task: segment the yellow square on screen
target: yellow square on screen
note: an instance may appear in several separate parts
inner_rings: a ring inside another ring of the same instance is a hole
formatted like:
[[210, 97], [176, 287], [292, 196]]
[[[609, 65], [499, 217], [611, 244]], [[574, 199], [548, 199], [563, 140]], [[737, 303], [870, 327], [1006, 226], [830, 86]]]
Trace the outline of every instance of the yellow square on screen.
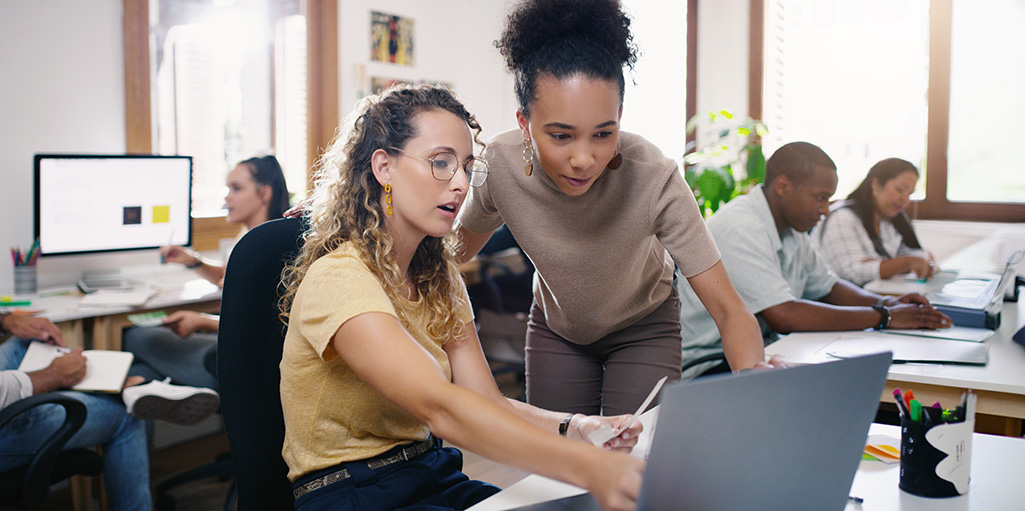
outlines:
[[160, 206], [153, 206], [152, 219], [153, 223], [169, 223], [170, 219], [170, 205], [162, 205]]

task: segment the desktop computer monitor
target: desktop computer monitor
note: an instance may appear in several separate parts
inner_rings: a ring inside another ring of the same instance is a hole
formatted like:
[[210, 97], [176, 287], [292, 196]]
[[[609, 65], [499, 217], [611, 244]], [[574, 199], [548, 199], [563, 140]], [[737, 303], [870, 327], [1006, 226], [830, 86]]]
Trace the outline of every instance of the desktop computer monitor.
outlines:
[[41, 256], [69, 255], [158, 248], [162, 245], [191, 245], [191, 196], [192, 158], [187, 156], [129, 155], [84, 155], [36, 154], [34, 160], [34, 226]]

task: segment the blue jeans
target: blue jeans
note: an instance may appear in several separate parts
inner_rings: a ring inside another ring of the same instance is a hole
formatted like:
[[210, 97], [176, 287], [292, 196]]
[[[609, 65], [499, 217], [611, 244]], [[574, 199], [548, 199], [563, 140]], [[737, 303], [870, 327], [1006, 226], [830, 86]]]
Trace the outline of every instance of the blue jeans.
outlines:
[[[93, 394], [71, 391], [59, 391], [64, 395], [85, 403], [87, 410], [87, 418], [83, 426], [66, 444], [66, 448], [102, 446], [104, 469], [103, 478], [111, 510], [151, 510], [148, 449], [143, 422], [127, 413], [119, 396]], [[28, 463], [39, 448], [64, 420], [64, 409], [57, 405], [48, 404], [36, 407], [18, 416], [0, 430], [0, 471], [5, 471]], [[11, 339], [0, 345], [0, 370], [16, 369], [25, 355], [28, 340]]]
[[216, 378], [205, 366], [205, 360], [209, 351], [216, 349], [217, 334], [197, 332], [183, 339], [167, 327], [133, 327], [124, 331], [122, 350], [133, 353], [134, 359], [130, 374], [142, 376], [148, 380], [161, 380], [169, 376], [174, 384], [217, 389]]
[[[458, 449], [442, 446], [440, 440], [434, 438], [434, 448], [418, 457], [376, 469], [369, 469], [365, 461], [351, 462], [312, 472], [301, 477], [294, 483], [293, 488], [299, 487], [307, 482], [343, 468], [349, 470], [351, 477], [323, 487], [303, 495], [293, 503], [296, 511], [353, 511], [379, 509], [410, 511], [449, 511], [466, 509], [498, 492], [499, 488], [482, 481], [471, 480], [462, 472], [463, 456]], [[382, 455], [389, 456], [397, 452], [400, 446]]]

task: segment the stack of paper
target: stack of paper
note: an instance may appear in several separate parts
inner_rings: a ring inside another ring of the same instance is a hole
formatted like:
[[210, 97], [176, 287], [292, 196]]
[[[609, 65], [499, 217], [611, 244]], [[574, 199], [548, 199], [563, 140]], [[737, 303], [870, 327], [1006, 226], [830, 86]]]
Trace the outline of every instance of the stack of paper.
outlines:
[[102, 289], [85, 296], [79, 302], [79, 306], [141, 306], [155, 294], [155, 290], [151, 289], [147, 289], [132, 291], [121, 291]]

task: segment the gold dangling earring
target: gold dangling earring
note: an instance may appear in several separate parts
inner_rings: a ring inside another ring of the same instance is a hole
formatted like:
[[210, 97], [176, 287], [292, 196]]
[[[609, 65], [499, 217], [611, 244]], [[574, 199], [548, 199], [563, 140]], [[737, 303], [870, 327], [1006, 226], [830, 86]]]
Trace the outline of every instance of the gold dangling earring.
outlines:
[[392, 198], [390, 194], [391, 190], [390, 183], [386, 183], [384, 187], [385, 194], [385, 203], [387, 204], [386, 209], [386, 214], [390, 216], [393, 212], [391, 204], [392, 202]]
[[622, 154], [617, 150], [617, 152], [607, 165], [607, 168], [611, 170], [615, 170], [619, 168], [622, 164], [623, 160]]
[[523, 150], [522, 155], [524, 162], [524, 167], [525, 175], [529, 177], [532, 175], [533, 159], [534, 155], [531, 142], [529, 138], [524, 138], [523, 143]]

